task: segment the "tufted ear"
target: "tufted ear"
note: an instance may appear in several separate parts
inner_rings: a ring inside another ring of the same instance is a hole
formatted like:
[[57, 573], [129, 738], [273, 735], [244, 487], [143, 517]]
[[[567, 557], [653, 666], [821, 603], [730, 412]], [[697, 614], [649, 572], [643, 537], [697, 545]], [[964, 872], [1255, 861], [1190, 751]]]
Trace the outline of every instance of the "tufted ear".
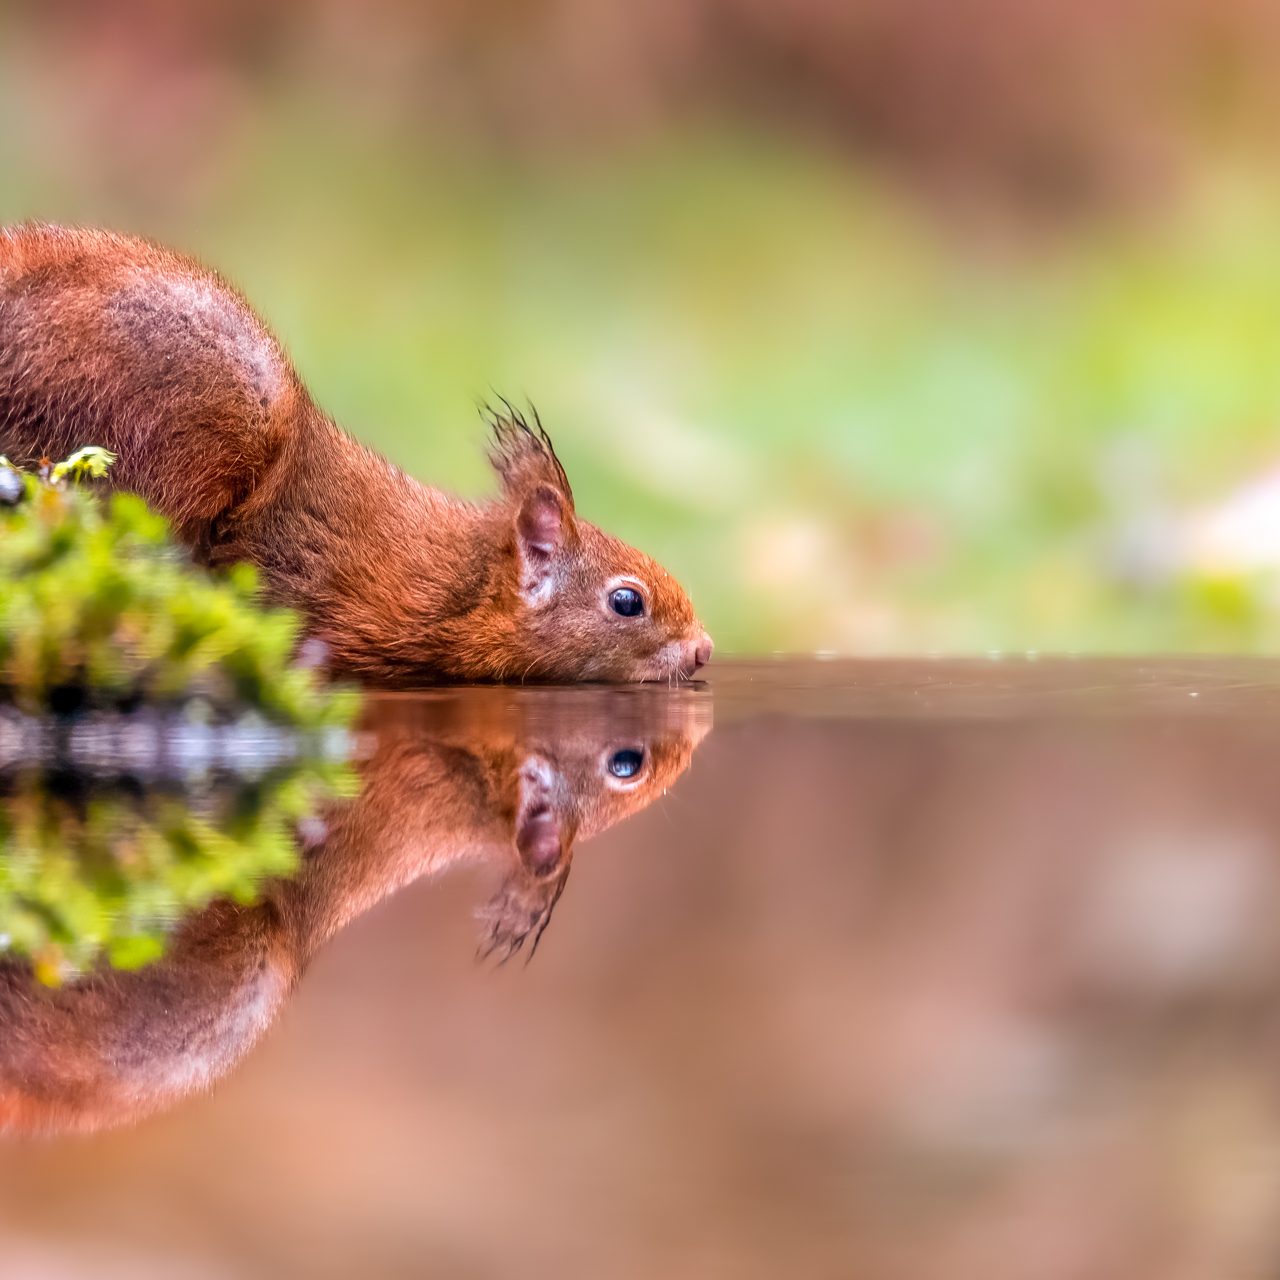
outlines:
[[562, 495], [549, 485], [538, 485], [522, 499], [515, 518], [516, 543], [521, 564], [520, 591], [530, 603], [545, 599], [554, 585], [554, 566], [556, 557], [569, 535], [570, 514]]
[[565, 538], [568, 521], [568, 513], [564, 500], [558, 491], [547, 485], [539, 485], [523, 498], [517, 514], [516, 527], [522, 553], [531, 558], [549, 558], [559, 550]]
[[520, 768], [513, 841], [519, 862], [479, 915], [484, 927], [479, 947], [481, 959], [495, 954], [502, 964], [528, 943], [528, 955], [531, 959], [566, 883], [572, 859], [573, 830], [557, 812], [553, 802], [558, 779], [550, 763], [536, 753], [528, 755]]
[[514, 843], [523, 865], [533, 874], [539, 877], [554, 873], [567, 858], [570, 841], [553, 807], [553, 791], [555, 775], [550, 765], [538, 755], [528, 757], [520, 772], [519, 795], [514, 836]]
[[570, 863], [566, 861], [556, 874], [545, 877], [534, 877], [522, 868], [509, 876], [492, 898], [477, 914], [482, 926], [477, 953], [480, 960], [496, 955], [498, 964], [503, 964], [528, 944], [526, 959], [532, 959], [567, 881]]
[[535, 409], [531, 409], [534, 421], [532, 427], [521, 413], [504, 400], [501, 411], [486, 407], [483, 411], [491, 430], [490, 460], [501, 481], [504, 492], [508, 497], [519, 500], [541, 484], [560, 492], [568, 511], [573, 509], [573, 495], [567, 476], [556, 454], [550, 438], [543, 427]]

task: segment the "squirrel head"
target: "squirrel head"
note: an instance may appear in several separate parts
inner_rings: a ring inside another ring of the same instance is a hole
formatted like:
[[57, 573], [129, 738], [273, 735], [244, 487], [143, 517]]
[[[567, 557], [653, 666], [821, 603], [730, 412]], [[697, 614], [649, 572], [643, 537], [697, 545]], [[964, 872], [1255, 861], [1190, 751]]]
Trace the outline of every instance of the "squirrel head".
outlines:
[[712, 643], [684, 591], [669, 573], [648, 556], [577, 516], [569, 480], [535, 411], [532, 424], [504, 400], [502, 411], [487, 411], [493, 439], [489, 457], [502, 483], [497, 515], [502, 524], [505, 562], [499, 598], [488, 603], [500, 625], [490, 633], [501, 638], [502, 654], [496, 655], [508, 678], [559, 681], [675, 681], [691, 678], [711, 657]]
[[547, 693], [529, 712], [509, 750], [503, 753], [506, 799], [501, 807], [510, 825], [510, 846], [515, 856], [499, 889], [479, 915], [483, 928], [480, 953], [505, 962], [527, 945], [526, 956], [531, 958], [566, 885], [575, 846], [644, 808], [666, 792], [689, 767], [693, 753], [711, 727], [709, 704], [695, 698], [667, 704], [645, 704], [606, 690]]

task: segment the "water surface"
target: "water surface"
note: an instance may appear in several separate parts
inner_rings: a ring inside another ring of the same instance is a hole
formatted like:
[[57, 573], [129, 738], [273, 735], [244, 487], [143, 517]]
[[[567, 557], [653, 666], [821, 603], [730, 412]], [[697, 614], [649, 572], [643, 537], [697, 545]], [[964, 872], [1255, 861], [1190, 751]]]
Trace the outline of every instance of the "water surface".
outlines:
[[708, 685], [691, 689], [459, 690], [373, 698], [358, 742], [362, 791], [300, 823], [298, 874], [262, 881], [254, 902], [216, 903], [177, 922], [158, 963], [40, 987], [16, 958], [0, 969], [0, 1250], [6, 1276], [115, 1276], [1082, 1277], [1271, 1276], [1280, 1247], [1280, 662], [983, 661], [718, 664]]

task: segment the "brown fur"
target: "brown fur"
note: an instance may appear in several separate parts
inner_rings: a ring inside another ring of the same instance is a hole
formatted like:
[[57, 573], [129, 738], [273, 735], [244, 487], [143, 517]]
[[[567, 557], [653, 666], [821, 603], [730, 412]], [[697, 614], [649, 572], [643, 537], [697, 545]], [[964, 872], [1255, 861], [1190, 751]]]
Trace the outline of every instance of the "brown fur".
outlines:
[[[420, 484], [343, 433], [315, 406], [282, 349], [242, 298], [219, 277], [180, 255], [144, 241], [104, 232], [29, 225], [0, 231], [0, 452], [25, 465], [94, 443], [119, 454], [111, 483], [140, 493], [167, 517], [199, 557], [215, 565], [246, 559], [260, 566], [272, 597], [302, 610], [339, 670], [378, 680], [671, 680], [690, 675], [710, 656], [710, 642], [678, 584], [653, 560], [577, 517], [568, 480], [540, 423], [532, 427], [508, 405], [493, 417], [495, 466], [502, 480], [502, 496], [487, 505], [468, 504]], [[639, 580], [649, 605], [643, 618], [621, 619], [607, 607], [606, 590], [619, 577]]]
[[[392, 704], [377, 708], [377, 741], [359, 798], [328, 813], [325, 834], [308, 850], [299, 876], [270, 886], [258, 906], [217, 903], [183, 923], [162, 960], [135, 973], [101, 972], [59, 989], [40, 987], [22, 965], [0, 963], [0, 1132], [85, 1132], [130, 1122], [210, 1086], [235, 1065], [273, 1023], [315, 951], [344, 925], [405, 885], [467, 859], [499, 867], [503, 882], [482, 915], [481, 953], [503, 959], [536, 942], [568, 877], [574, 845], [648, 805], [681, 776], [709, 725], [701, 699], [667, 700], [644, 708], [616, 693], [593, 692], [584, 714], [583, 694], [548, 693], [533, 710], [515, 708], [496, 690], [488, 701]], [[620, 787], [605, 768], [609, 754], [624, 745], [643, 749], [644, 771]]]

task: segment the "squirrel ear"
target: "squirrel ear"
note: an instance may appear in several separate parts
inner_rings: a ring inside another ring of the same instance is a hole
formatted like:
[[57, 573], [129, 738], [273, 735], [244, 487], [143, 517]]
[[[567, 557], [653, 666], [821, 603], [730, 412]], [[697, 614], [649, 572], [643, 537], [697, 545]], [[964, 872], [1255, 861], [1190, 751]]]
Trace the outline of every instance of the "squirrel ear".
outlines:
[[555, 875], [534, 877], [522, 869], [514, 872], [505, 880], [491, 900], [478, 914], [483, 926], [477, 954], [481, 960], [496, 955], [498, 964], [504, 964], [527, 944], [526, 960], [531, 959], [546, 928], [567, 881], [570, 863], [566, 860]]
[[485, 927], [478, 951], [481, 958], [496, 955], [502, 964], [528, 943], [527, 957], [531, 959], [567, 881], [572, 855], [573, 830], [560, 819], [553, 804], [557, 775], [548, 761], [534, 752], [525, 757], [519, 771], [517, 811], [515, 820], [514, 843], [520, 862], [479, 915]]
[[552, 563], [566, 538], [569, 515], [562, 495], [549, 485], [539, 485], [526, 496], [519, 507], [515, 521], [518, 550], [523, 568], [521, 588], [526, 596], [539, 597], [552, 582]]
[[544, 875], [556, 870], [563, 856], [564, 848], [558, 822], [549, 808], [521, 813], [515, 833], [515, 844], [522, 861], [534, 874]]
[[538, 756], [534, 755], [527, 758], [520, 774], [518, 806], [515, 825], [514, 844], [524, 866], [535, 875], [543, 876], [555, 871], [566, 857], [568, 842], [552, 803], [552, 794], [554, 775], [550, 765]]
[[488, 422], [491, 432], [489, 459], [501, 480], [504, 491], [509, 498], [519, 498], [537, 485], [545, 484], [559, 491], [568, 510], [573, 508], [573, 493], [566, 474], [556, 454], [550, 438], [532, 406], [533, 425], [508, 402], [503, 400], [501, 410], [483, 406], [482, 414]]

